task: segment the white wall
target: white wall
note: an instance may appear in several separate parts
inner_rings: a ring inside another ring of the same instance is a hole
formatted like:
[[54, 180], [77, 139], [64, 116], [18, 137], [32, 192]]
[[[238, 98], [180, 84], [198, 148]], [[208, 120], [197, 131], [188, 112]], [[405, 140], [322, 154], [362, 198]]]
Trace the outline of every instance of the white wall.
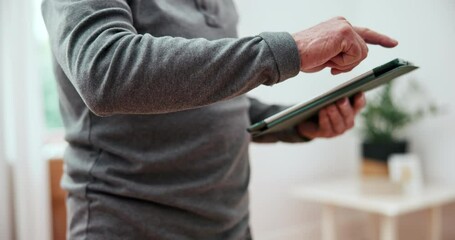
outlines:
[[[455, 45], [455, 2], [450, 0], [432, 1], [418, 0], [348, 1], [324, 0], [319, 1], [299, 0], [244, 0], [236, 1], [240, 15], [239, 32], [241, 36], [255, 35], [263, 31], [281, 31], [296, 32], [335, 16], [344, 16], [355, 25], [364, 26], [388, 34], [401, 42], [396, 49], [385, 49], [371, 45], [369, 56], [366, 60], [350, 73], [334, 77], [327, 70], [313, 74], [301, 74], [293, 79], [272, 87], [260, 87], [250, 94], [268, 103], [274, 102], [288, 104], [307, 100], [351, 77], [396, 57], [400, 57], [413, 61], [422, 68], [403, 79], [415, 79], [425, 87], [428, 94], [439, 104], [446, 107], [448, 114], [423, 121], [409, 129], [409, 134], [413, 148], [423, 160], [427, 179], [443, 181], [455, 184], [455, 150], [454, 146], [455, 138], [454, 116], [455, 104], [455, 81], [452, 71], [454, 65]], [[359, 140], [356, 134], [352, 132], [344, 136], [331, 140], [319, 140], [305, 145], [252, 145], [251, 150], [252, 164], [251, 203], [253, 232], [258, 239], [299, 239], [306, 236], [316, 236], [318, 229], [319, 209], [315, 206], [301, 203], [291, 198], [287, 191], [295, 184], [300, 184], [341, 175], [352, 175], [357, 173], [359, 158]]]
[[[363, 11], [359, 11], [359, 17], [365, 25], [386, 29], [400, 40], [400, 46], [394, 52], [396, 56], [400, 56], [412, 60], [422, 68], [412, 76], [425, 86], [427, 92], [443, 109], [445, 113], [438, 116], [421, 122], [409, 129], [408, 133], [411, 138], [412, 148], [422, 159], [427, 180], [447, 183], [455, 185], [455, 103], [455, 78], [453, 72], [455, 64], [454, 58], [455, 54], [455, 1], [449, 0], [431, 1], [421, 0], [405, 1], [359, 1], [358, 9], [364, 9], [369, 8], [378, 10], [370, 13]], [[382, 58], [384, 53], [377, 48], [370, 54], [374, 56], [374, 60]], [[386, 7], [394, 3], [394, 7]], [[392, 25], [388, 29], [387, 25]]]

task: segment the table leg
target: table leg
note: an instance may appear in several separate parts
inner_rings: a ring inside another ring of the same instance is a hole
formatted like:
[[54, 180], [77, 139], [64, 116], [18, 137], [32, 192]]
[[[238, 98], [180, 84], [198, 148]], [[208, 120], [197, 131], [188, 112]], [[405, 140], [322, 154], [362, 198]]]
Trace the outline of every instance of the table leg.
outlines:
[[430, 212], [431, 216], [430, 231], [431, 236], [430, 237], [431, 240], [441, 240], [442, 238], [442, 230], [441, 232], [442, 221], [441, 206], [436, 206], [432, 208], [431, 207]]
[[388, 216], [381, 216], [380, 227], [380, 239], [383, 240], [397, 240], [398, 238], [397, 219], [396, 217]]
[[368, 222], [368, 239], [371, 240], [379, 240], [380, 231], [379, 230], [379, 215], [375, 213], [369, 213], [368, 216], [369, 221]]
[[322, 239], [325, 240], [335, 240], [336, 238], [336, 233], [335, 212], [335, 207], [330, 205], [323, 205], [322, 214]]

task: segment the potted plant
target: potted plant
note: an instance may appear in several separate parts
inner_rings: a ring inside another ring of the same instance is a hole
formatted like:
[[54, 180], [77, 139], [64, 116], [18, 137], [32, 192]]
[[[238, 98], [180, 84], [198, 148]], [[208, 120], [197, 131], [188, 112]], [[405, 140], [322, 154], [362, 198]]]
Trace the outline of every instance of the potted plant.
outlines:
[[[363, 161], [362, 168], [363, 175], [388, 175], [387, 160], [391, 154], [398, 153], [407, 153], [408, 149], [408, 141], [402, 137], [403, 130], [411, 124], [419, 120], [426, 115], [437, 113], [437, 107], [433, 104], [429, 103], [424, 106], [420, 106], [415, 109], [411, 110], [402, 103], [407, 101], [398, 101], [393, 94], [393, 82], [390, 83], [381, 88], [376, 96], [368, 100], [364, 110], [360, 115], [362, 124], [361, 131], [363, 139], [362, 148]], [[404, 95], [409, 103], [412, 93], [422, 94], [421, 87], [415, 82], [411, 80], [410, 89]]]

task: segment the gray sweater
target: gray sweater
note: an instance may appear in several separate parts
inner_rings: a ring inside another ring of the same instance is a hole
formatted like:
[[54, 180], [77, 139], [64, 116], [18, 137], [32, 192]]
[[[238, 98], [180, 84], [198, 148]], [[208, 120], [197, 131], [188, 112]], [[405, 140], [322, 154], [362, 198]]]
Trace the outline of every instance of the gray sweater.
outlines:
[[[299, 72], [300, 61], [294, 39], [287, 33], [263, 33], [255, 37], [237, 38], [236, 25], [238, 20], [234, 4], [230, 0], [44, 0], [42, 9], [52, 48], [61, 106], [69, 146], [65, 154], [65, 173], [61, 184], [68, 191], [69, 239], [248, 239], [248, 188], [249, 175], [248, 146], [251, 137], [245, 130], [249, 124], [281, 110], [281, 106], [263, 104], [244, 95], [250, 90], [261, 85], [272, 85], [294, 76]], [[254, 140], [270, 142], [281, 140], [291, 142], [302, 141], [294, 130], [290, 130]]]

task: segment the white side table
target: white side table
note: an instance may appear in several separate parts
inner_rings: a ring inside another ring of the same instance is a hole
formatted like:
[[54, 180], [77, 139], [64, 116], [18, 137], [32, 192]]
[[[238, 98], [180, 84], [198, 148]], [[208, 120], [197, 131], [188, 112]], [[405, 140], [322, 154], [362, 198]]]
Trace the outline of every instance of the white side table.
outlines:
[[323, 208], [322, 219], [322, 234], [323, 240], [336, 240], [335, 221], [335, 212], [337, 207], [349, 208], [380, 216], [379, 233], [381, 240], [398, 240], [397, 218], [401, 215], [408, 213], [426, 209], [431, 209], [431, 240], [441, 240], [441, 208], [443, 205], [455, 202], [455, 189], [447, 186], [435, 185], [429, 185], [424, 187], [421, 192], [417, 194], [409, 195], [398, 193], [381, 193], [383, 190], [376, 191], [372, 188], [365, 192], [365, 187], [360, 179], [340, 179], [327, 182], [300, 186], [293, 190], [293, 194], [298, 198], [303, 200], [322, 204]]

